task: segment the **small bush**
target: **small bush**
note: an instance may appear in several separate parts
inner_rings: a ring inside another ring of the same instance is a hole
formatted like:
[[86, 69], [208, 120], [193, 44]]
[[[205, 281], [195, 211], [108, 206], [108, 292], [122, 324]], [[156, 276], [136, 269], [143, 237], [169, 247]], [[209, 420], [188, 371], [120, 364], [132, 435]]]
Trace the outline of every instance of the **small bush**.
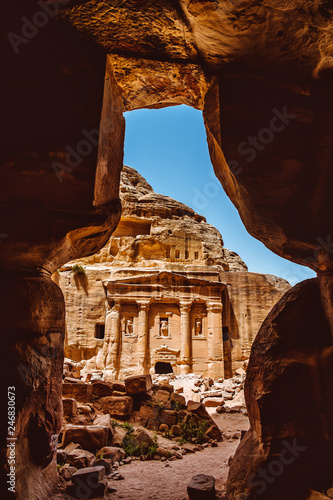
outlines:
[[73, 274], [78, 275], [85, 275], [86, 273], [85, 268], [81, 266], [76, 264], [76, 265], [73, 266], [72, 269]]
[[126, 430], [132, 433], [134, 430], [134, 428], [132, 424], [128, 422], [124, 422], [123, 424], [120, 424], [121, 427]]
[[198, 422], [191, 416], [190, 418], [184, 419], [180, 422], [180, 429], [181, 434], [180, 436], [180, 443], [191, 442], [197, 444], [202, 444], [205, 440], [204, 435], [206, 431], [209, 426], [208, 422], [203, 420]]
[[138, 456], [143, 455], [145, 456], [150, 454], [154, 455], [158, 447], [157, 439], [157, 435], [154, 436], [152, 443], [149, 445], [143, 444], [142, 447], [139, 447], [133, 435], [134, 428], [131, 424], [127, 424], [131, 427], [127, 432], [125, 436], [122, 441], [122, 446], [127, 456]]
[[134, 437], [131, 431], [128, 431], [122, 441], [122, 447], [124, 450], [126, 454], [126, 456], [138, 456], [141, 454]]

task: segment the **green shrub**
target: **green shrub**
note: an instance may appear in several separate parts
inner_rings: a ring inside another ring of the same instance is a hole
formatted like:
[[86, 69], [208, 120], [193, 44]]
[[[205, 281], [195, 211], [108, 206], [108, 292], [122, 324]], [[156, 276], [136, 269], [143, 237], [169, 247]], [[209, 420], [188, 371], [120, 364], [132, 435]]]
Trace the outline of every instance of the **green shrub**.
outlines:
[[120, 424], [121, 427], [126, 430], [132, 433], [134, 430], [134, 428], [132, 424], [128, 422], [124, 422], [123, 424]]
[[197, 422], [191, 415], [191, 417], [184, 419], [180, 422], [180, 433], [181, 431], [180, 440], [181, 443], [190, 442], [197, 444], [202, 444], [205, 440], [204, 435], [209, 425], [208, 421], [202, 420]]
[[158, 447], [157, 436], [156, 434], [152, 441], [149, 445], [144, 444], [140, 447], [138, 446], [133, 434], [134, 429], [132, 425], [128, 424], [132, 428], [128, 430], [125, 436], [122, 441], [122, 446], [127, 456], [138, 456], [143, 455], [145, 456], [150, 454], [154, 455]]
[[126, 454], [126, 456], [138, 456], [141, 454], [140, 451], [139, 447], [138, 447], [135, 439], [131, 431], [128, 431], [122, 441], [122, 447], [124, 450]]
[[85, 268], [79, 265], [75, 264], [72, 268], [72, 270], [73, 274], [78, 275], [85, 275], [86, 273]]

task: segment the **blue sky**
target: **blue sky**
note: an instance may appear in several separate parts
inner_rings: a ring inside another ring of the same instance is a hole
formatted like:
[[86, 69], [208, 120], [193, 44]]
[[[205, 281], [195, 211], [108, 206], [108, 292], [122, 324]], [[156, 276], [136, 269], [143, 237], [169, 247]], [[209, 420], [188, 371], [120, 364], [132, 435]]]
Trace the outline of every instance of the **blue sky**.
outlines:
[[152, 186], [156, 192], [167, 195], [186, 204], [202, 215], [221, 232], [224, 242], [224, 246], [238, 253], [248, 266], [249, 271], [279, 275], [293, 284], [316, 275], [308, 268], [290, 262], [279, 257], [269, 250], [260, 242], [248, 234], [236, 209], [224, 192], [213, 171], [206, 141], [206, 135], [201, 112], [186, 106], [178, 106], [155, 110], [139, 110], [125, 113], [126, 123], [125, 150], [125, 164], [136, 169]]

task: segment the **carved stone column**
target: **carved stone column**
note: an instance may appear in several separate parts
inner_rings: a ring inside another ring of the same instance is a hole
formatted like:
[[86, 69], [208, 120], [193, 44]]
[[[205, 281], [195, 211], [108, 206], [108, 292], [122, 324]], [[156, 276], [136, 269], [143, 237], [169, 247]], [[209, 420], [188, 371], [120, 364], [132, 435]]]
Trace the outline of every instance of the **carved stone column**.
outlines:
[[181, 327], [180, 355], [181, 373], [183, 374], [187, 374], [191, 372], [191, 367], [192, 363], [191, 356], [191, 340], [190, 317], [190, 313], [191, 303], [185, 302], [187, 303], [180, 303]]
[[208, 331], [208, 375], [215, 380], [219, 378], [223, 377], [223, 345], [222, 322], [222, 310], [223, 308], [222, 303], [216, 302], [207, 303]]
[[113, 377], [117, 378], [119, 373], [120, 364], [121, 348], [121, 335], [120, 320], [121, 302], [120, 300], [116, 300], [113, 307], [107, 315], [105, 323], [105, 352], [105, 364], [107, 369], [111, 370]]
[[149, 301], [139, 301], [138, 304], [139, 313], [138, 314], [138, 351], [137, 349], [138, 357], [138, 374], [145, 374], [149, 373], [149, 367], [150, 369], [148, 358], [149, 343], [148, 324]]

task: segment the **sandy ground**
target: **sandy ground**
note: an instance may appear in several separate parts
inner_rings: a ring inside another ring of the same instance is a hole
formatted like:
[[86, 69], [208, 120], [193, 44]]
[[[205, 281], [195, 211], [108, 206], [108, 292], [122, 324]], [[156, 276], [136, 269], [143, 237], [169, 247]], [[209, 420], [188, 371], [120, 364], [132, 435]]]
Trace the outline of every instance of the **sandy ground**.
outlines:
[[[228, 458], [233, 455], [239, 443], [239, 440], [225, 440], [215, 448], [210, 447], [194, 454], [187, 454], [183, 459], [169, 462], [151, 461], [134, 461], [130, 464], [120, 467], [119, 471], [124, 476], [124, 480], [112, 481], [112, 485], [117, 491], [104, 497], [109, 500], [182, 500], [187, 498], [187, 487], [193, 475], [201, 473], [213, 475], [219, 484], [226, 480], [228, 472]], [[248, 418], [241, 414], [217, 414], [213, 411], [210, 411], [212, 417], [224, 432], [242, 430], [247, 430], [249, 426]], [[65, 495], [56, 495], [51, 500], [69, 500], [73, 498]]]

